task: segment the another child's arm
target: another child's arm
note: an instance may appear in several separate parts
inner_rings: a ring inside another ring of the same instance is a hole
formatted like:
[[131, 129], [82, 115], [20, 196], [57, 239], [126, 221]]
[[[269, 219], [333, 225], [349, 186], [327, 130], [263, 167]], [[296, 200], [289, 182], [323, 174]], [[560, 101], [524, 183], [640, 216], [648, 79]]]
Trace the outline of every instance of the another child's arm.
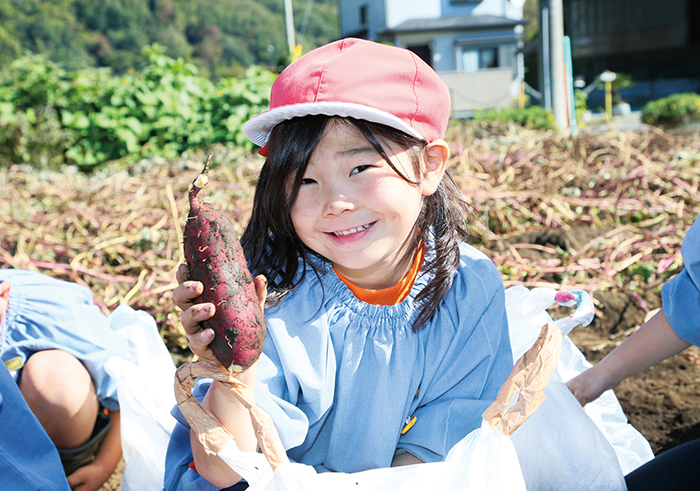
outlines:
[[679, 338], [669, 323], [663, 309], [657, 313], [638, 330], [593, 367], [565, 383], [583, 406], [588, 403], [598, 398], [604, 391], [616, 387], [623, 379], [640, 372], [688, 348], [691, 344]]
[[[198, 282], [183, 281], [186, 276], [186, 265], [180, 265], [177, 276], [180, 285], [173, 293], [174, 302], [184, 311], [181, 317], [181, 322], [185, 330], [192, 352], [203, 360], [217, 365], [219, 364], [209, 347], [214, 335], [212, 329], [200, 330], [199, 323], [212, 317], [215, 312], [214, 304], [194, 304], [195, 299], [202, 293], [202, 284]], [[244, 407], [236, 397], [233, 390], [225, 385], [214, 380], [202, 402], [202, 406], [211, 412], [232, 435], [239, 448], [244, 451], [256, 451], [257, 441], [248, 409]], [[198, 473], [214, 485], [221, 487], [227, 487], [240, 481], [241, 477], [216, 455], [208, 455], [192, 431], [190, 437], [195, 466]], [[258, 362], [236, 377], [250, 388], [254, 388]], [[264, 306], [266, 293], [266, 281], [261, 275], [254, 279], [259, 299]]]
[[72, 490], [79, 491], [94, 491], [100, 488], [109, 478], [116, 468], [120, 460], [122, 454], [120, 428], [120, 411], [114, 411], [109, 413], [112, 424], [108, 432], [97, 451], [94, 461], [89, 464], [78, 469], [66, 478]]
[[391, 467], [396, 467], [400, 466], [417, 464], [424, 463], [421, 459], [408, 452], [404, 452], [395, 456], [392, 461]]

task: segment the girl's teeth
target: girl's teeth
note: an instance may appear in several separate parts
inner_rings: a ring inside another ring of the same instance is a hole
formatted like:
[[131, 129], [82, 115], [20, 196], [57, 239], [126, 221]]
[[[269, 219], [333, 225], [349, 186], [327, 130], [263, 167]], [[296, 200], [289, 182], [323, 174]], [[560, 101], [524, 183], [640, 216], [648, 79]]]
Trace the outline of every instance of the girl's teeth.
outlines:
[[370, 225], [366, 225], [361, 227], [355, 228], [348, 230], [334, 233], [335, 236], [344, 236], [359, 232], [360, 231], [367, 229]]

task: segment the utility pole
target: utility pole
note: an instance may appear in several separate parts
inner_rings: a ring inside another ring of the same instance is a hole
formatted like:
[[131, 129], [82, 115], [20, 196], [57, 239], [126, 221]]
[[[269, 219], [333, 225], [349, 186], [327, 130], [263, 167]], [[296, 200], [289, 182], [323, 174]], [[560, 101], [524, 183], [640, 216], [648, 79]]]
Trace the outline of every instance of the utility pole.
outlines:
[[552, 48], [551, 46], [552, 89], [553, 113], [558, 126], [562, 130], [569, 127], [568, 112], [566, 101], [566, 92], [565, 71], [563, 41], [564, 32], [563, 21], [563, 9], [562, 0], [550, 0], [551, 4], [550, 12], [551, 20], [551, 36]]
[[[545, 6], [542, 10], [542, 22], [548, 24], [542, 26], [543, 33], [547, 33], [546, 39], [543, 38], [543, 59], [543, 64], [546, 68], [544, 76], [549, 79], [544, 81], [545, 90], [549, 89], [550, 93], [545, 99], [551, 101], [553, 114], [558, 127], [562, 130], [569, 128], [569, 123], [567, 103], [563, 38], [564, 34], [563, 21], [563, 9], [562, 0], [546, 0], [542, 2]], [[545, 15], [548, 11], [549, 15]]]
[[292, 0], [284, 0], [285, 15], [286, 25], [287, 41], [288, 45], [288, 51], [290, 55], [294, 52], [296, 43], [295, 42], [295, 35], [293, 19]]
[[543, 6], [541, 10], [540, 23], [541, 21], [541, 37], [542, 49], [541, 53], [542, 61], [542, 85], [543, 101], [545, 109], [552, 110], [552, 104], [551, 78], [550, 35], [549, 33], [550, 25], [549, 7]]

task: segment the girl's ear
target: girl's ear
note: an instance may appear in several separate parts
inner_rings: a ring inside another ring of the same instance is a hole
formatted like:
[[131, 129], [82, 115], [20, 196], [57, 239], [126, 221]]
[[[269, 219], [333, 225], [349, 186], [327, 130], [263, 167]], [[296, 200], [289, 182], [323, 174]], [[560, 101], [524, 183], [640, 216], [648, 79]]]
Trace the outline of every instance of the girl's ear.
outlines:
[[444, 175], [450, 155], [449, 147], [445, 141], [441, 139], [429, 143], [426, 148], [426, 153], [425, 166], [420, 186], [421, 194], [424, 196], [432, 195], [436, 190]]

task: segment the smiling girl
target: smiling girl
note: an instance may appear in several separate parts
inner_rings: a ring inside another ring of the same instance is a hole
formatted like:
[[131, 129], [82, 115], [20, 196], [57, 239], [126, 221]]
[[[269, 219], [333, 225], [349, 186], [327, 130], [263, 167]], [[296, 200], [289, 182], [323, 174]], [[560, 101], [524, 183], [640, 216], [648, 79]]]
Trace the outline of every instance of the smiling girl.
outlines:
[[[446, 170], [450, 151], [444, 139], [451, 104], [447, 87], [429, 66], [408, 50], [355, 39], [345, 39], [311, 51], [284, 70], [272, 87], [271, 109], [251, 119], [243, 129], [266, 157], [257, 185], [252, 215], [241, 240], [262, 301], [266, 302], [267, 337], [260, 361], [236, 377], [254, 389], [256, 403], [272, 417], [291, 460], [314, 466], [320, 471], [355, 472], [373, 468], [443, 460], [452, 446], [480, 424], [481, 414], [493, 400], [512, 367], [502, 280], [490, 259], [467, 244], [468, 209]], [[239, 476], [216, 456], [207, 455], [176, 408], [172, 411], [181, 423], [173, 430], [166, 463], [165, 489], [246, 489]], [[257, 449], [250, 418], [228, 386], [200, 379], [193, 394], [229, 429], [241, 450]], [[192, 351], [205, 360], [215, 361], [208, 347], [214, 332], [199, 329], [199, 323], [215, 314], [212, 304], [194, 304], [201, 291], [201, 283], [184, 281], [173, 293]], [[177, 277], [184, 279], [187, 268], [181, 266]]]

